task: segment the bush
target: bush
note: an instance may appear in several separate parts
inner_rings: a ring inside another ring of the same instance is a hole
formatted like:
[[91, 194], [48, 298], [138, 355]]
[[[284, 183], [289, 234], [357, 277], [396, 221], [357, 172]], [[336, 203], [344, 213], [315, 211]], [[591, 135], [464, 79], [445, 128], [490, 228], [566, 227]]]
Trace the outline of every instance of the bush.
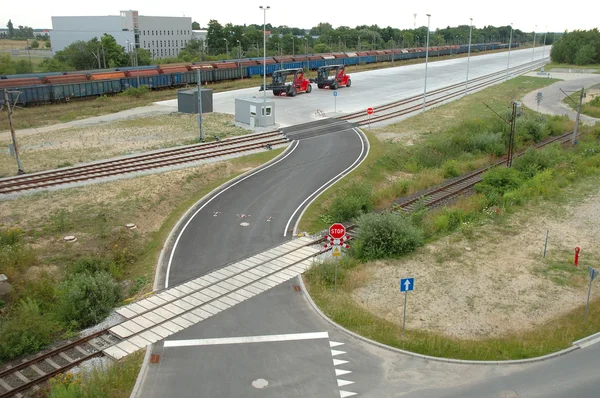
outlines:
[[118, 95], [125, 96], [132, 96], [138, 98], [139, 98], [146, 94], [150, 92], [151, 90], [149, 86], [142, 85], [142, 86], [135, 88], [137, 87], [131, 87], [125, 90], [120, 94]]
[[545, 131], [545, 125], [533, 119], [527, 119], [527, 118], [521, 122], [517, 121], [517, 135], [524, 138], [526, 142], [527, 141], [539, 142], [546, 136]]
[[21, 301], [14, 312], [0, 323], [0, 359], [3, 360], [9, 360], [22, 355], [38, 351], [51, 343], [60, 331], [58, 323], [49, 316], [41, 311], [40, 306], [37, 301], [30, 299]]
[[342, 284], [346, 276], [347, 271], [357, 266], [357, 260], [347, 256], [339, 257], [339, 260], [325, 260], [323, 263], [313, 267], [308, 271], [307, 276], [310, 280], [320, 283], [325, 286], [334, 287], [336, 280], [335, 274], [336, 262], [338, 266], [337, 281], [338, 287]]
[[524, 177], [528, 179], [536, 175], [537, 173], [555, 165], [561, 162], [564, 157], [560, 148], [557, 144], [555, 144], [540, 150], [531, 147], [527, 149], [523, 155], [514, 159], [513, 167], [521, 172]]
[[99, 272], [95, 274], [82, 273], [74, 275], [61, 285], [59, 291], [59, 301], [57, 311], [61, 319], [65, 322], [77, 328], [84, 328], [97, 323], [104, 319], [110, 312], [115, 305], [121, 298], [121, 288], [107, 272]]
[[521, 174], [518, 170], [501, 166], [499, 167], [495, 167], [483, 174], [483, 177], [481, 182], [475, 185], [476, 192], [484, 194], [491, 203], [497, 203], [498, 198], [507, 192], [518, 188], [523, 183]]
[[85, 273], [90, 274], [95, 274], [101, 272], [108, 272], [110, 265], [110, 261], [105, 259], [97, 258], [84, 258], [76, 260], [71, 266], [67, 267], [70, 275]]
[[421, 229], [413, 225], [408, 217], [394, 213], [382, 213], [378, 214], [365, 214], [358, 219], [358, 232], [354, 246], [354, 253], [356, 257], [362, 260], [370, 260], [388, 257], [396, 257], [414, 250], [419, 246], [423, 244], [424, 238], [424, 234]]
[[460, 173], [458, 169], [458, 162], [455, 160], [449, 160], [444, 163], [444, 164], [442, 168], [444, 178], [451, 178], [456, 177], [460, 175]]
[[336, 222], [341, 222], [348, 221], [364, 213], [370, 212], [373, 208], [372, 189], [367, 183], [353, 181], [346, 186], [343, 194], [334, 199], [329, 209], [329, 216]]

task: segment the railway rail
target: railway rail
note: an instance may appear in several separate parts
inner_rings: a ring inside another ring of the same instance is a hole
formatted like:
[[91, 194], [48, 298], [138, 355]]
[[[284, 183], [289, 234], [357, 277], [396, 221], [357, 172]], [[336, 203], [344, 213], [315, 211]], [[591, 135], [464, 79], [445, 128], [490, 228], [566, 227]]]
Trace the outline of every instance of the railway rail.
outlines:
[[[186, 327], [199, 322], [223, 310], [295, 277], [304, 272], [311, 266], [313, 258], [330, 250], [318, 245], [326, 239], [314, 239], [303, 237], [283, 244], [240, 261], [230, 263], [203, 276], [153, 293], [151, 296], [115, 310], [127, 320], [71, 342], [18, 364], [0, 370], [0, 398], [23, 397], [22, 393], [36, 389], [49, 379], [95, 357], [104, 356], [117, 360]], [[132, 325], [136, 326], [135, 332], [131, 331]]]
[[259, 149], [268, 145], [273, 146], [284, 144], [288, 142], [287, 138], [281, 135], [280, 131], [261, 133], [231, 138], [226, 140], [192, 145], [125, 157], [111, 160], [106, 160], [79, 166], [64, 168], [0, 179], [0, 195], [33, 189], [46, 188], [60, 185], [125, 174], [144, 171], [198, 161], [206, 159]]
[[[468, 190], [481, 181], [484, 173], [492, 168], [506, 163], [506, 157], [504, 159], [486, 167], [460, 177], [441, 186], [425, 192], [418, 194], [412, 199], [395, 202], [398, 207], [408, 212], [413, 211], [418, 202], [427, 207], [433, 207], [443, 202]], [[534, 146], [539, 149], [552, 143], [558, 142], [562, 144], [569, 142], [572, 136], [572, 131], [558, 136], [552, 137]], [[513, 156], [517, 157], [520, 156], [526, 151], [520, 151]]]
[[[375, 114], [370, 117], [366, 116], [364, 111], [350, 113], [339, 117], [338, 119], [354, 122], [360, 126], [384, 121], [406, 115], [419, 110], [423, 108], [423, 94], [419, 94], [411, 97], [373, 108]], [[452, 98], [462, 96], [465, 91], [465, 81], [448, 86], [433, 90], [427, 92], [427, 98], [432, 98], [424, 106], [428, 108]], [[469, 80], [468, 91], [484, 88], [505, 79], [506, 75], [506, 71], [500, 71]], [[519, 74], [531, 71], [534, 68], [544, 65], [547, 61], [540, 60], [510, 68], [508, 73], [515, 74]], [[445, 94], [440, 97], [433, 99], [433, 97], [441, 94]], [[406, 106], [418, 101], [420, 102], [410, 106]]]

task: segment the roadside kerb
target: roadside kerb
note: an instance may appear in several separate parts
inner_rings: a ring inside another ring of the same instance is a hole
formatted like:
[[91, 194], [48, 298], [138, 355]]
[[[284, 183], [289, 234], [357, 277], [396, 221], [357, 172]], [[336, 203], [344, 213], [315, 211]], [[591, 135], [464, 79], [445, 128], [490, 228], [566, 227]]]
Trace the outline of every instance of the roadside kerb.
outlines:
[[[162, 275], [165, 265], [165, 260], [167, 252], [171, 250], [175, 235], [179, 232], [190, 215], [201, 205], [207, 200], [220, 191], [235, 183], [250, 174], [259, 171], [284, 157], [297, 145], [292, 142], [282, 153], [269, 161], [230, 180], [221, 185], [205, 195], [187, 210], [172, 229], [167, 238], [160, 253], [153, 286], [153, 291], [159, 290], [159, 285], [164, 285], [164, 281]], [[134, 398], [138, 396], [140, 389], [147, 374], [151, 353], [156, 344], [152, 344], [146, 348], [146, 353], [137, 379], [131, 394], [129, 398]]]

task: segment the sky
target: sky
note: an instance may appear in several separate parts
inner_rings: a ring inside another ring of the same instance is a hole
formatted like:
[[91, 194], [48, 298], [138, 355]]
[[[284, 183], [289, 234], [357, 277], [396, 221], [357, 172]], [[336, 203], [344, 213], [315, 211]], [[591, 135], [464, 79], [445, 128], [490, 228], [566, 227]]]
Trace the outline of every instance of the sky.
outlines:
[[[89, 2], [70, 0], [53, 1], [41, 0], [31, 0], [25, 3], [6, 0], [0, 10], [0, 22], [3, 29], [10, 18], [15, 26], [22, 25], [38, 28], [52, 28], [51, 16], [75, 16], [118, 15], [121, 10], [137, 10], [140, 15], [155, 16], [186, 16], [206, 27], [209, 20], [214, 19], [223, 25], [230, 23], [239, 25], [263, 23], [263, 11], [259, 9], [260, 5], [268, 5], [272, 8], [266, 12], [267, 23], [308, 29], [322, 22], [328, 22], [335, 28], [339, 26], [375, 25], [403, 29], [413, 28], [416, 14], [416, 26], [427, 26], [427, 13], [431, 14], [430, 30], [469, 24], [469, 18], [473, 18], [473, 27], [480, 28], [487, 25], [506, 26], [513, 23], [513, 28], [528, 32], [559, 32], [600, 28], [600, 6], [597, 0], [579, 0], [576, 7], [571, 7], [568, 2], [557, 3], [561, 6], [551, 6], [549, 2], [524, 1], [504, 3], [493, 3], [485, 1], [460, 0], [456, 1], [440, 0], [410, 2], [394, 0], [373, 0], [319, 1], [302, 3], [295, 1], [269, 1], [261, 3], [245, 0], [167, 2], [156, 0], [108, 0]], [[324, 3], [325, 9], [317, 8]]]

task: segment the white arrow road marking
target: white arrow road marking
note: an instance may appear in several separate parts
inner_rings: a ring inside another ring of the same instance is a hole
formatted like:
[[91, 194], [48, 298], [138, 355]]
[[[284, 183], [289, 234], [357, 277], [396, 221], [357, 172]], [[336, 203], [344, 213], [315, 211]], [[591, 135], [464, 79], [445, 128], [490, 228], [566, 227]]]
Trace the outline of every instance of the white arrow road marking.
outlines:
[[345, 386], [345, 385], [354, 384], [354, 382], [353, 381], [349, 381], [340, 379], [337, 379], [338, 385], [338, 387]]
[[356, 393], [352, 392], [351, 392], [340, 390], [340, 397], [343, 398], [344, 398], [352, 396], [357, 395]]
[[331, 350], [332, 356], [335, 356], [343, 354], [347, 353], [343, 351]]
[[332, 348], [337, 346], [344, 345], [344, 343], [336, 342], [332, 341], [328, 342], [330, 343], [330, 347]]
[[333, 359], [334, 366], [336, 366], [348, 363], [348, 361], [343, 360]]
[[349, 373], [353, 373], [352, 372], [347, 370], [335, 369], [336, 376], [339, 376], [344, 375]]

